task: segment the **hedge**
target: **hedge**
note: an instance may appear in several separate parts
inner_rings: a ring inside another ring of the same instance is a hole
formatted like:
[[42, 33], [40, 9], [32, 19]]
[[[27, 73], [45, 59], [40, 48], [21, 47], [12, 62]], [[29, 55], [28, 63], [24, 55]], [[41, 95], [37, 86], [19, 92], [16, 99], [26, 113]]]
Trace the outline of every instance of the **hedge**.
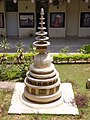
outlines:
[[[17, 59], [20, 54], [18, 53], [3, 53], [5, 54], [0, 53], [0, 62], [1, 64], [3, 59], [3, 62], [8, 63], [12, 62], [10, 63], [14, 62], [13, 63], [15, 62], [16, 64]], [[23, 62], [27, 61], [31, 61], [33, 59], [34, 55], [33, 53], [23, 53], [22, 56], [22, 60]]]
[[53, 61], [54, 63], [67, 62], [67, 63], [74, 62], [90, 62], [90, 54], [78, 54], [80, 53], [74, 54], [64, 54], [60, 53], [62, 54], [53, 55]]
[[[59, 54], [54, 54], [53, 57], [53, 62], [56, 63], [70, 63], [75, 62], [73, 63], [78, 62], [90, 62], [90, 54], [83, 54], [79, 53], [73, 54], [67, 54], [61, 53]], [[4, 60], [4, 62], [8, 63], [12, 62], [10, 63], [14, 62], [13, 63], [17, 60], [17, 58], [19, 55], [19, 53], [13, 53], [9, 54], [11, 53], [6, 53], [4, 54], [0, 53], [0, 63], [3, 63], [1, 62], [3, 58]], [[31, 53], [23, 53], [22, 61], [24, 62], [27, 61], [32, 61], [33, 58], [35, 54], [34, 55], [31, 51]]]

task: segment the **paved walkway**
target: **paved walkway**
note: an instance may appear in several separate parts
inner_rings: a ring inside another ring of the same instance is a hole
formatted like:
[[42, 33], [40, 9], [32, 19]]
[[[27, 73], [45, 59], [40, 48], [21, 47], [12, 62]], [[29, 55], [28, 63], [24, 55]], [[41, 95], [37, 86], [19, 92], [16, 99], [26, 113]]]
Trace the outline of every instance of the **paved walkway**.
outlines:
[[[48, 40], [52, 43], [51, 44], [48, 48], [48, 52], [51, 53], [59, 53], [61, 49], [65, 47], [66, 46], [68, 46], [70, 48], [70, 52], [74, 53], [77, 52], [77, 51], [81, 46], [86, 44], [90, 44], [90, 38], [82, 38], [70, 37], [67, 37], [63, 38], [51, 38]], [[12, 52], [10, 53], [15, 52], [16, 52], [16, 45], [19, 43], [23, 42], [24, 46], [24, 51], [27, 52], [28, 52], [30, 44], [33, 44], [34, 40], [35, 42], [35, 37], [30, 37], [21, 39], [17, 38], [8, 38], [7, 40], [9, 44], [10, 42], [10, 48], [12, 49], [8, 50], [6, 51], [8, 52]], [[2, 51], [0, 47], [0, 52], [4, 52], [3, 49]], [[1, 42], [3, 38], [0, 38], [0, 40]]]
[[0, 89], [3, 89], [7, 90], [5, 89], [9, 90], [13, 90], [15, 86], [15, 83], [13, 82], [5, 82], [7, 81], [4, 82], [0, 81]]

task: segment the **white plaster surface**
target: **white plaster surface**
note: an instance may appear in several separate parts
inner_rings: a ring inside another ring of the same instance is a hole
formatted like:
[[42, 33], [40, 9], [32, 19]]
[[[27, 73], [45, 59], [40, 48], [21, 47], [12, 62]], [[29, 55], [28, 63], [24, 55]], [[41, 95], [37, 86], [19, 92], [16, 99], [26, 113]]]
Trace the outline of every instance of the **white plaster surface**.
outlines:
[[10, 105], [8, 113], [11, 114], [30, 114], [34, 113], [43, 114], [67, 114], [78, 115], [79, 113], [79, 112], [74, 100], [74, 96], [71, 83], [63, 83], [61, 84], [62, 92], [62, 97], [56, 101], [52, 102], [53, 103], [43, 104], [36, 103], [26, 100], [28, 99], [25, 99], [23, 95], [24, 89], [25, 84], [23, 83], [16, 83], [14, 91], [11, 102], [11, 105]]

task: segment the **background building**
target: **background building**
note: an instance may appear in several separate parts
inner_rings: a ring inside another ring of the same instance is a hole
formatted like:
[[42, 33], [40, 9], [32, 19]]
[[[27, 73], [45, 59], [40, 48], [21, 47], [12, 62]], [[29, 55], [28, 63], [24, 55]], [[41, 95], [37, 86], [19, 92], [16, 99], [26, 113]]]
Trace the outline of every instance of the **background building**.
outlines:
[[17, 37], [30, 36], [34, 35], [35, 31], [37, 31], [37, 27], [39, 26], [39, 15], [41, 7], [43, 7], [45, 11], [45, 26], [47, 29], [48, 33], [50, 37], [62, 37], [71, 36], [82, 37], [86, 37], [90, 36], [90, 0], [0, 0], [0, 36], [13, 36]]

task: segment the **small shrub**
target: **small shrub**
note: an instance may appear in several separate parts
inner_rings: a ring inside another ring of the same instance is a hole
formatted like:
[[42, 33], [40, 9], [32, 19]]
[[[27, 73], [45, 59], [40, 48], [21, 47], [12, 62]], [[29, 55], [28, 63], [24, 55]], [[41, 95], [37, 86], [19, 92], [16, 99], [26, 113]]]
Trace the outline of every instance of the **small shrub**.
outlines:
[[86, 44], [88, 45], [83, 45], [79, 50], [80, 54], [81, 53], [87, 54], [90, 53], [90, 44]]
[[4, 52], [3, 55], [2, 54], [0, 61], [2, 62], [0, 63], [6, 62], [7, 58], [5, 53], [6, 53], [9, 48], [10, 50], [10, 46], [9, 43], [8, 43], [6, 38], [5, 37], [2, 41], [1, 43], [0, 41], [0, 47], [3, 51], [4, 49], [5, 54]]
[[68, 54], [69, 55], [62, 53], [61, 54], [55, 55], [53, 57], [53, 61], [57, 62], [64, 61], [68, 61], [66, 62], [73, 61], [74, 59], [74, 61], [82, 59], [82, 55], [78, 54], [72, 54], [74, 55]]
[[90, 58], [90, 54], [84, 54], [83, 56], [83, 60], [84, 60], [88, 61]]
[[16, 58], [16, 62], [18, 63], [22, 63], [23, 61], [24, 55], [23, 57], [24, 46], [23, 42], [19, 43], [18, 43], [16, 47], [17, 47], [17, 51], [18, 55]]
[[15, 62], [15, 58], [17, 57], [17, 53], [10, 54], [8, 53], [6, 54], [7, 60], [7, 62], [12, 62], [10, 63]]
[[58, 61], [58, 55], [53, 55], [53, 61], [56, 62]]
[[83, 55], [81, 54], [73, 54], [72, 56], [71, 54], [71, 59], [75, 61], [80, 60], [84, 59], [83, 58]]
[[61, 61], [65, 61], [67, 59], [67, 55], [63, 53], [59, 54], [59, 60]]
[[17, 53], [20, 53], [24, 51], [24, 46], [23, 42], [19, 43], [18, 43], [16, 47], [17, 49]]
[[7, 49], [11, 49], [10, 48], [9, 42], [8, 44], [6, 37], [5, 40], [4, 38], [0, 44], [0, 48], [4, 50], [6, 52]]
[[1, 52], [0, 55], [0, 60], [2, 58], [3, 54]]
[[1, 64], [6, 63], [7, 59], [6, 54], [2, 54], [1, 59], [0, 57], [0, 62]]
[[23, 81], [26, 76], [26, 72], [27, 72], [29, 68], [29, 64], [27, 63], [23, 63], [25, 64], [18, 65], [18, 69], [19, 68], [21, 73], [20, 77], [22, 78], [22, 83]]
[[61, 53], [57, 55], [55, 55], [53, 56], [53, 60], [54, 62], [58, 62], [67, 61], [69, 58], [69, 56], [65, 55], [67, 54]]
[[31, 52], [29, 53], [25, 53], [24, 55], [24, 59], [27, 61], [32, 61], [32, 60], [34, 56], [35, 55]]
[[70, 52], [70, 48], [67, 46], [66, 46], [60, 50], [60, 53], [69, 53]]
[[78, 107], [87, 107], [88, 105], [88, 97], [86, 95], [82, 95], [78, 94], [75, 98], [76, 104]]

